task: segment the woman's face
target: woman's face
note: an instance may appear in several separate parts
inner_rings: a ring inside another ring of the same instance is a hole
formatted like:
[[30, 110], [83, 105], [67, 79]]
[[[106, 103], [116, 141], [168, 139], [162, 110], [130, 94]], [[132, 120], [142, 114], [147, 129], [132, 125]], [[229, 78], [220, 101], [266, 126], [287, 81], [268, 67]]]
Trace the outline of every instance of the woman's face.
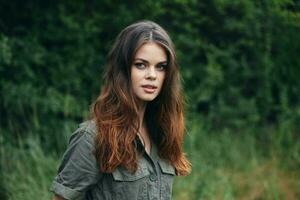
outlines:
[[133, 61], [131, 68], [131, 76], [132, 88], [134, 93], [141, 101], [145, 102], [154, 100], [159, 94], [161, 90], [166, 74], [167, 60], [167, 56], [165, 51], [162, 47], [157, 44], [153, 42], [149, 42], [144, 44], [138, 49]]

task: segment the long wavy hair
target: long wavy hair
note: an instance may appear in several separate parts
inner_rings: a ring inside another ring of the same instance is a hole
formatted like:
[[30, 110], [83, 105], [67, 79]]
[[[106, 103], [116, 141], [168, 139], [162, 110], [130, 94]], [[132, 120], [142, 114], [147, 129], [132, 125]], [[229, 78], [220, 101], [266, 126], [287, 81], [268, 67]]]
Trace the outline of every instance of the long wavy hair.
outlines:
[[151, 21], [140, 21], [129, 26], [121, 31], [108, 55], [106, 70], [103, 75], [104, 82], [101, 89], [101, 93], [91, 107], [91, 117], [95, 120], [97, 127], [97, 135], [95, 141], [95, 153], [101, 172], [110, 173], [114, 171], [116, 167], [121, 166], [130, 171], [136, 171], [138, 166], [138, 153], [136, 141], [137, 135], [139, 128], [139, 110], [137, 102], [137, 98], [132, 91], [131, 74], [131, 68], [135, 54], [142, 45], [148, 42], [154, 42], [162, 47], [165, 51], [167, 55], [167, 61], [166, 76], [160, 94], [152, 101], [147, 103], [145, 114], [146, 125], [152, 140], [157, 146], [159, 157], [174, 166], [177, 175], [188, 175], [192, 167], [182, 151], [182, 145], [185, 128], [184, 127], [183, 99], [182, 97], [180, 80], [173, 43], [165, 30], [157, 24]]

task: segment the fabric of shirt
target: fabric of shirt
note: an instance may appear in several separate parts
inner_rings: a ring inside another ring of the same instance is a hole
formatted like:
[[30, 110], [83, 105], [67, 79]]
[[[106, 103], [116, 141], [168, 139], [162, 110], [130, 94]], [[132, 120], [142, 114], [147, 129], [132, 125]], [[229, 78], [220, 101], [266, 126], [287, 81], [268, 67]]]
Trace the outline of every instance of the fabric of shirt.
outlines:
[[87, 121], [79, 125], [78, 129], [71, 136], [68, 147], [64, 155], [56, 176], [53, 181], [50, 191], [51, 191], [64, 198], [70, 200], [157, 200], [171, 200], [173, 179], [175, 172], [175, 168], [167, 162], [162, 159], [158, 156], [157, 148], [152, 141], [150, 155], [145, 152], [138, 160], [138, 168], [136, 172], [132, 173], [126, 170], [121, 166], [117, 167], [113, 173], [101, 173], [94, 154], [95, 147], [94, 142], [97, 131], [96, 126], [94, 121]]

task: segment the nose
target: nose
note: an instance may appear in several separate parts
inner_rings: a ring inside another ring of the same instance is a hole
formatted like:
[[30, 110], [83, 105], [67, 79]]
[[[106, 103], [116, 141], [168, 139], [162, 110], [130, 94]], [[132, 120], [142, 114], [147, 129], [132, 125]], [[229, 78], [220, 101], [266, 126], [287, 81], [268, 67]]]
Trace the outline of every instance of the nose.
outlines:
[[150, 66], [146, 71], [146, 78], [148, 79], [155, 80], [157, 76], [157, 73], [154, 66]]

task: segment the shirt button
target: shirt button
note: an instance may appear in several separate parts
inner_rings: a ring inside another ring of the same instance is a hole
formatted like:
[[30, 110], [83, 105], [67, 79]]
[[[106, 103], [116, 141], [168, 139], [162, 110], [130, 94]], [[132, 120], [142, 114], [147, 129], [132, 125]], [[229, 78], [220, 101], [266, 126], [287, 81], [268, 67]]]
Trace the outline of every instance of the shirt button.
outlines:
[[154, 174], [150, 174], [149, 179], [151, 179], [149, 180], [153, 182], [157, 180], [157, 176]]

